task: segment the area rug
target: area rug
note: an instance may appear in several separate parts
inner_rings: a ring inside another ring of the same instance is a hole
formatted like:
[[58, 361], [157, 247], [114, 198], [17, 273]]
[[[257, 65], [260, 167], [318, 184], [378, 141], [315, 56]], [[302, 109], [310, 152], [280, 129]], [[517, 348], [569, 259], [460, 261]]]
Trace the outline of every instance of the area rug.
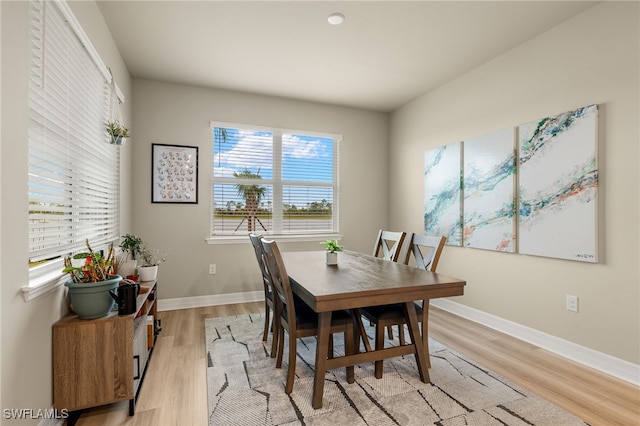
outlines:
[[[315, 411], [311, 406], [316, 342], [315, 337], [300, 339], [297, 344], [296, 377], [291, 395], [285, 395], [287, 345], [282, 369], [275, 369], [275, 359], [269, 357], [270, 341], [262, 342], [263, 314], [253, 314], [231, 317], [205, 319], [206, 336], [209, 425], [231, 426], [276, 425], [386, 426], [436, 425], [443, 426], [472, 425], [534, 425], [545, 426], [586, 425], [582, 420], [435, 341], [430, 339], [431, 364], [430, 375], [432, 383], [426, 384], [420, 381], [413, 354], [384, 361], [383, 379], [375, 379], [373, 363], [358, 365], [355, 369], [356, 382], [348, 385], [344, 368], [327, 371], [325, 378], [323, 407]], [[342, 354], [344, 349], [342, 338], [335, 334], [335, 352]], [[387, 341], [387, 345], [398, 345], [397, 339]], [[373, 337], [373, 329], [367, 325], [367, 333]]]

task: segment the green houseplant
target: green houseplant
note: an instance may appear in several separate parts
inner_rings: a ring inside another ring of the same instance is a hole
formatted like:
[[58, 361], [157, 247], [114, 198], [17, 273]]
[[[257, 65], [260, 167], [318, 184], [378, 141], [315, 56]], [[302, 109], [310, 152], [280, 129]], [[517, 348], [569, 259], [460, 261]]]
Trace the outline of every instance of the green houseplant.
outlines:
[[117, 121], [108, 121], [105, 126], [107, 133], [110, 135], [112, 144], [120, 145], [124, 145], [126, 141], [126, 138], [130, 137], [130, 129], [126, 127]]
[[331, 253], [335, 252], [339, 252], [343, 250], [343, 248], [336, 239], [332, 239], [334, 240], [328, 240], [320, 243], [325, 245], [325, 248], [327, 252], [331, 252]]
[[122, 235], [122, 241], [119, 246], [125, 258], [121, 261], [116, 270], [118, 274], [124, 277], [136, 280], [137, 259], [140, 259], [140, 255], [142, 254], [143, 240], [138, 236], [130, 234]]
[[122, 252], [127, 254], [127, 258], [130, 254], [131, 259], [136, 259], [136, 254], [142, 254], [143, 240], [139, 237], [131, 234], [127, 234], [122, 237], [123, 239], [119, 246], [121, 248]]
[[64, 284], [69, 290], [72, 310], [81, 318], [86, 319], [98, 318], [108, 314], [113, 309], [114, 301], [109, 292], [117, 288], [122, 277], [114, 273], [115, 253], [112, 242], [109, 246], [106, 256], [93, 250], [90, 245], [88, 238], [86, 244], [88, 251], [74, 255], [72, 259], [79, 260], [85, 259], [80, 266], [75, 266], [71, 257], [65, 257], [63, 273], [69, 273], [70, 279]]
[[333, 265], [337, 264], [337, 252], [343, 251], [343, 248], [335, 238], [331, 240], [327, 240], [320, 243], [325, 246], [326, 254], [326, 265]]

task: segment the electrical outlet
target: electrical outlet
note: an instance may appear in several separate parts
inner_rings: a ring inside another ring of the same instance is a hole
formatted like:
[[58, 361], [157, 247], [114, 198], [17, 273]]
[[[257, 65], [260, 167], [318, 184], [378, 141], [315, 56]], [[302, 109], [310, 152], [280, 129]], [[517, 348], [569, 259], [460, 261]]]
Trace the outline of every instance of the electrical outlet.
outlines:
[[566, 295], [566, 310], [569, 311], [574, 312], [578, 312], [579, 301], [578, 296], [568, 295]]
[[210, 264], [209, 267], [209, 274], [216, 274], [216, 264]]

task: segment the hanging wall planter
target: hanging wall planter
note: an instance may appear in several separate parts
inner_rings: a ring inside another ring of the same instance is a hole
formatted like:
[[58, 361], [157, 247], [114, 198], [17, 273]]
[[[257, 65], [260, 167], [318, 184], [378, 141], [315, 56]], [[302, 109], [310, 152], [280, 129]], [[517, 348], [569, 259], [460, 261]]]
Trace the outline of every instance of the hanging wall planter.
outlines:
[[110, 142], [115, 145], [122, 146], [126, 143], [126, 138], [130, 137], [130, 130], [126, 127], [117, 121], [111, 121], [106, 123], [106, 130], [110, 137]]

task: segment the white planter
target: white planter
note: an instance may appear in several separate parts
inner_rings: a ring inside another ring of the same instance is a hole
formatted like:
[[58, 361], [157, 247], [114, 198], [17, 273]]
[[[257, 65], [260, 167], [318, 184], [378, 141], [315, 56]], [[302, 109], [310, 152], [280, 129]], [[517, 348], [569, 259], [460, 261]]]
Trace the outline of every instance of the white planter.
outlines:
[[153, 281], [157, 279], [158, 268], [158, 265], [153, 266], [138, 266], [139, 281]]
[[338, 253], [336, 252], [326, 252], [326, 264], [329, 265], [336, 265], [338, 262]]

